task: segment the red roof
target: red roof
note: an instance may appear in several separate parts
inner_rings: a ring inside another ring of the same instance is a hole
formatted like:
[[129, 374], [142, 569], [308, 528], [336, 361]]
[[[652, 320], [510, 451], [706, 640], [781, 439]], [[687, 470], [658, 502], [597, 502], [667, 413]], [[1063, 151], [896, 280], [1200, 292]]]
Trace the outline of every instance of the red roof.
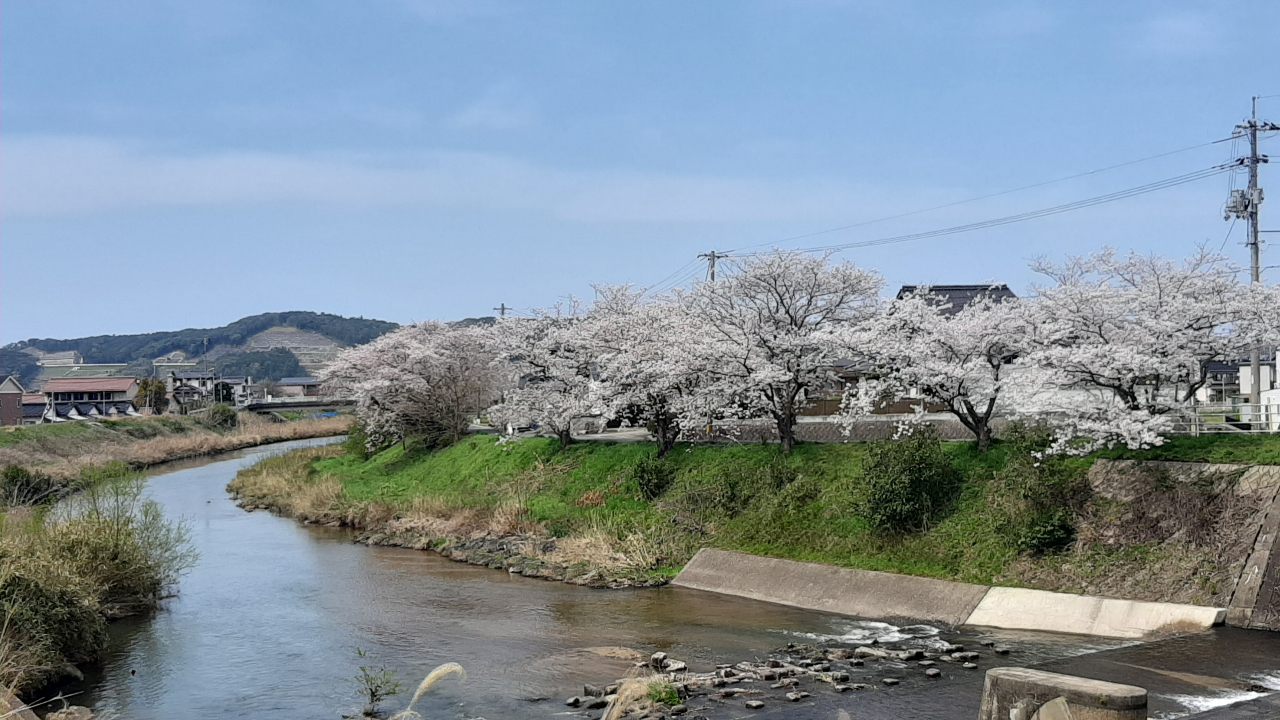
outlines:
[[126, 392], [133, 388], [138, 382], [136, 378], [126, 377], [124, 378], [94, 378], [52, 379], [46, 382], [42, 392], [46, 394], [57, 392]]
[[24, 394], [22, 397], [22, 404], [46, 404], [47, 398], [41, 394]]

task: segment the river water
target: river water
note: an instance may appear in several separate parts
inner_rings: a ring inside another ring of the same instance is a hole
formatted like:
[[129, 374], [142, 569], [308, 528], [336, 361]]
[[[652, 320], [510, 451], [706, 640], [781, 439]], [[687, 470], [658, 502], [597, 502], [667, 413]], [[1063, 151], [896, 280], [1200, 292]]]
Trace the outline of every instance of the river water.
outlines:
[[[620, 647], [647, 655], [660, 649], [702, 671], [719, 664], [762, 657], [789, 642], [806, 643], [837, 638], [928, 645], [942, 637], [982, 651], [979, 641], [993, 639], [1014, 649], [1009, 657], [984, 657], [978, 671], [947, 667], [941, 680], [926, 679], [916, 667], [868, 667], [862, 681], [876, 684], [872, 690], [845, 695], [821, 694], [802, 705], [757, 712], [751, 717], [834, 718], [842, 708], [856, 718], [976, 718], [984, 669], [997, 665], [1031, 665], [1149, 687], [1153, 717], [1172, 717], [1260, 695], [1266, 685], [1280, 690], [1280, 634], [1228, 629], [1146, 645], [1037, 633], [961, 634], [840, 617], [679, 588], [636, 590], [594, 590], [455, 563], [428, 552], [355, 545], [345, 531], [305, 526], [262, 512], [246, 512], [233, 505], [224, 489], [237, 471], [269, 455], [317, 442], [298, 441], [165, 468], [149, 480], [149, 492], [171, 518], [188, 521], [201, 559], [159, 614], [114, 624], [112, 653], [82, 682], [63, 688], [107, 718], [220, 720], [226, 718], [336, 718], [359, 707], [354, 684], [358, 647], [397, 672], [409, 689], [434, 666], [453, 661], [468, 669], [467, 681], [447, 680], [416, 707], [426, 718], [536, 718], [600, 716], [564, 707], [563, 698], [580, 693], [582, 683], [605, 684], [625, 675], [635, 658]], [[903, 678], [901, 686], [886, 689], [877, 682], [887, 673]], [[403, 708], [403, 696], [385, 704], [391, 711]]]

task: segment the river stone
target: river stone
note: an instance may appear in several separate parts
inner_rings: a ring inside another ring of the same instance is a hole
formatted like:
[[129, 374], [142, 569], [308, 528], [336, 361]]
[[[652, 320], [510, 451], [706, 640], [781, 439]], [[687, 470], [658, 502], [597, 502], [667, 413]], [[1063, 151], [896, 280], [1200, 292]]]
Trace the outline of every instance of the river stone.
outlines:
[[671, 713], [674, 715], [682, 715], [688, 712], [689, 709], [687, 705], [682, 704], [678, 704], [671, 708]]
[[993, 649], [994, 652], [999, 655], [1006, 655], [1010, 654], [1010, 648], [1003, 646], [995, 646]]
[[579, 707], [582, 702], [582, 698], [578, 696], [573, 696], [565, 700], [565, 705], [571, 707]]
[[840, 684], [833, 685], [833, 690], [838, 693], [843, 693], [848, 691], [852, 689], [852, 687], [848, 685]]
[[758, 700], [747, 700], [744, 706], [748, 709], [760, 709], [764, 707], [764, 703]]
[[918, 666], [925, 667], [931, 667], [936, 665], [936, 662], [933, 660], [922, 660], [917, 663]]
[[602, 697], [598, 698], [588, 698], [582, 705], [587, 709], [601, 709], [606, 707], [609, 703], [609, 701]]
[[801, 700], [810, 696], [810, 694], [806, 692], [792, 692], [785, 695], [786, 699], [791, 702], [798, 702]]
[[853, 667], [861, 667], [865, 665], [864, 660], [860, 659], [853, 659], [848, 662], [848, 664]]
[[583, 686], [583, 696], [597, 697], [601, 697], [607, 694], [604, 689], [593, 685], [588, 684]]
[[836, 672], [831, 674], [831, 679], [836, 682], [847, 682], [850, 678], [849, 673], [841, 672]]
[[975, 663], [971, 662], [966, 662], [961, 666], [966, 669], [975, 669], [979, 666]]
[[887, 686], [892, 686], [900, 684], [900, 680], [896, 678], [883, 678], [882, 683]]
[[758, 675], [760, 680], [770, 682], [778, 680], [778, 673], [768, 670], [762, 670]]
[[951, 654], [951, 657], [956, 660], [970, 662], [977, 660], [981, 656], [976, 652], [965, 652], [955, 652]]
[[655, 670], [661, 671], [664, 667], [668, 658], [667, 654], [663, 652], [655, 652], [650, 658], [649, 663], [651, 668]]
[[935, 678], [941, 676], [941, 671], [936, 668], [927, 668], [924, 674], [928, 677]]
[[682, 661], [672, 660], [667, 662], [664, 667], [664, 671], [670, 673], [675, 673], [686, 672], [688, 668], [687, 664]]
[[770, 659], [766, 661], [765, 665], [770, 668], [778, 668], [782, 667], [783, 663], [781, 661], [774, 659]]
[[992, 647], [997, 643], [993, 640], [980, 640], [979, 643], [981, 646]]

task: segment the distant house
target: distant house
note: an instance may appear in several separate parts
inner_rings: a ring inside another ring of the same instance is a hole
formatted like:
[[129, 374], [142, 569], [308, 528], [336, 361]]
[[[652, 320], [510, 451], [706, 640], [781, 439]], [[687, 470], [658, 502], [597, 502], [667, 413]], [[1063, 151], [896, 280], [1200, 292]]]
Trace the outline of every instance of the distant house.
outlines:
[[931, 298], [935, 297], [941, 302], [951, 303], [947, 314], [954, 314], [979, 298], [986, 298], [997, 301], [1008, 299], [1016, 299], [1016, 294], [1012, 292], [1005, 283], [962, 285], [903, 285], [897, 293], [896, 299], [901, 299], [925, 290]]
[[44, 423], [44, 416], [48, 407], [48, 399], [42, 394], [26, 394], [22, 396], [22, 425], [38, 425]]
[[320, 387], [320, 381], [310, 377], [292, 377], [281, 379], [278, 383], [280, 396], [285, 397], [314, 397], [319, 395]]
[[59, 422], [96, 419], [104, 419], [128, 416], [139, 416], [134, 403], [139, 389], [139, 379], [128, 377], [112, 378], [81, 379], [67, 378], [52, 379], [45, 383], [42, 391], [47, 403], [44, 420], [48, 422]]
[[26, 391], [14, 376], [8, 376], [0, 385], [0, 426], [10, 426], [22, 424], [23, 411], [22, 406], [22, 399]]

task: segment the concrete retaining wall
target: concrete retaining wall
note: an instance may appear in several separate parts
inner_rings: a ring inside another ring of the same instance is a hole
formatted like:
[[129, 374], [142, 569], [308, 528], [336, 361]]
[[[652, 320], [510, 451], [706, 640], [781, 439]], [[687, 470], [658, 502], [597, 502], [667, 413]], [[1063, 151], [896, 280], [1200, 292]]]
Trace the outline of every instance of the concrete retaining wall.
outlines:
[[979, 720], [1004, 720], [1008, 719], [1041, 720], [1045, 718], [1069, 718], [1073, 720], [1145, 720], [1147, 716], [1147, 691], [1139, 687], [1024, 668], [1009, 667], [989, 670], [986, 676]]
[[810, 609], [868, 618], [904, 618], [956, 626], [970, 625], [1012, 629], [1028, 629], [1132, 639], [1206, 629], [1224, 621], [1226, 610], [1196, 606], [1111, 599], [1023, 589], [991, 587], [754, 556], [713, 549], [702, 549], [673, 581], [674, 585]]
[[1225, 609], [1168, 603], [1147, 602], [1095, 597], [1019, 588], [991, 587], [964, 624], [1011, 629], [1027, 629], [1131, 639], [1201, 630], [1223, 623], [1226, 615]]

